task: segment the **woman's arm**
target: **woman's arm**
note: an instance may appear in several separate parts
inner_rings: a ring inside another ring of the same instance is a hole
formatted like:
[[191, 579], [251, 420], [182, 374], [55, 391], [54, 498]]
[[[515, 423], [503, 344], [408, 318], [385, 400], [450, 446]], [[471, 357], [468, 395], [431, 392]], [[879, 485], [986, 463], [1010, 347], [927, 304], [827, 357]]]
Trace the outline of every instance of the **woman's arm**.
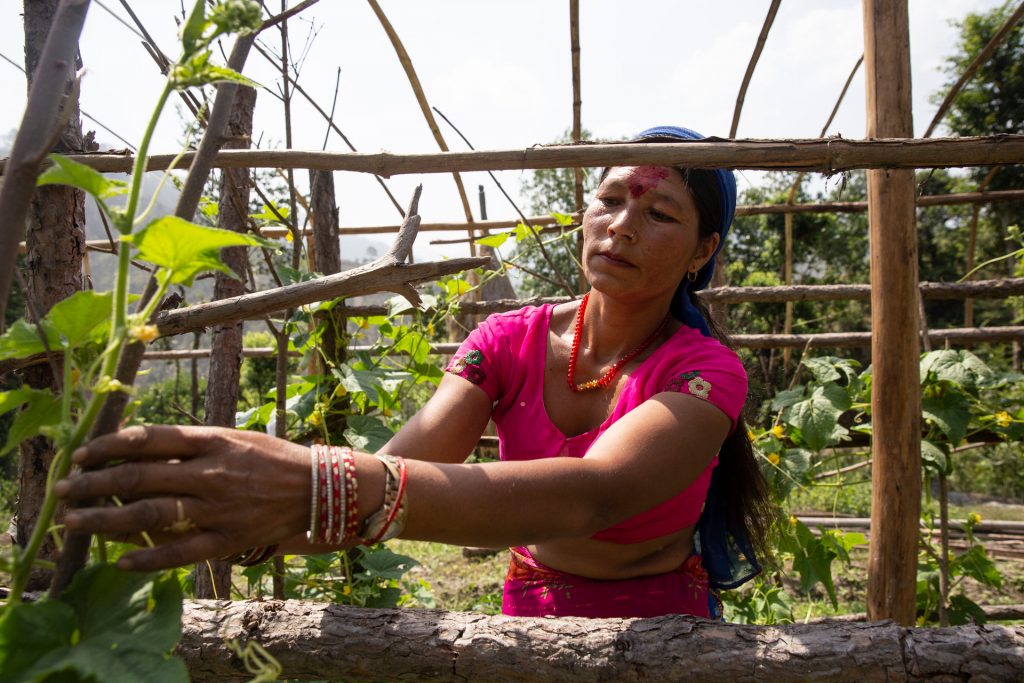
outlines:
[[[730, 429], [730, 419], [711, 403], [683, 394], [662, 392], [624, 416], [597, 440], [585, 458], [558, 458], [477, 465], [440, 464], [417, 460], [408, 461], [408, 521], [402, 537], [469, 545], [500, 546], [588, 536], [658, 504], [685, 488], [706, 468]], [[71, 530], [124, 534], [166, 529], [179, 520], [181, 510], [198, 528], [156, 548], [135, 551], [123, 557], [122, 566], [140, 570], [176, 566], [293, 538], [308, 529], [311, 497], [309, 450], [259, 433], [213, 428], [137, 427], [93, 440], [73, 455], [76, 462], [94, 467], [114, 460], [131, 459], [131, 463], [77, 475], [58, 484], [58, 494], [76, 500], [114, 496], [133, 501], [123, 507], [91, 508], [69, 511], [65, 522]], [[363, 520], [383, 504], [384, 468], [372, 455], [357, 454], [359, 515]], [[431, 455], [431, 444], [422, 444], [422, 452]]]
[[484, 391], [467, 380], [460, 377], [445, 373], [440, 385], [432, 397], [379, 452], [398, 455], [410, 459], [449, 463], [463, 463], [477, 445], [492, 413], [492, 403]]

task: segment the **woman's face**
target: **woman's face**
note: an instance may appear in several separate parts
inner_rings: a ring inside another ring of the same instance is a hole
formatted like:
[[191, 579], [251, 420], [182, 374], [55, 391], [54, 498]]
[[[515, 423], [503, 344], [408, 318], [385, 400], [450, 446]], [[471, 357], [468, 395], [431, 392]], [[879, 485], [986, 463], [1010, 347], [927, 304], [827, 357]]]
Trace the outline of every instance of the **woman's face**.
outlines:
[[654, 300], [667, 296], [669, 301], [679, 284], [689, 271], [699, 270], [712, 256], [719, 240], [718, 234], [702, 239], [699, 234], [699, 213], [690, 191], [677, 170], [659, 166], [613, 167], [601, 183], [582, 220], [584, 237], [583, 258], [584, 273], [593, 288], [605, 294], [638, 302]]

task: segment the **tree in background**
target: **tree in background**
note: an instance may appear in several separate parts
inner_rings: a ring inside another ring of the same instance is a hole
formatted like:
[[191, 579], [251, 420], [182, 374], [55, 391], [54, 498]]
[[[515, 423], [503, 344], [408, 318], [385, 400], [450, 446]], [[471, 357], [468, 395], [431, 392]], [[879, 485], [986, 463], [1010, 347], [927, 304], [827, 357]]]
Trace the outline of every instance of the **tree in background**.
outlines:
[[[522, 192], [528, 202], [527, 212], [534, 216], [554, 213], [571, 214], [575, 212], [575, 174], [573, 169], [539, 169], [531, 172], [521, 186]], [[540, 273], [553, 282], [524, 274], [520, 288], [523, 296], [556, 296], [565, 294], [564, 289], [556, 284], [558, 280], [532, 240], [523, 240], [518, 242], [515, 261], [531, 271]], [[575, 284], [578, 278], [578, 267], [573, 256], [576, 252], [576, 237], [574, 233], [563, 236], [561, 240], [548, 246], [547, 250], [555, 266], [568, 282]], [[596, 169], [584, 169], [584, 197], [589, 197], [598, 185], [600, 171]], [[554, 140], [552, 144], [566, 144], [571, 142], [571, 131], [567, 130], [560, 138]], [[583, 129], [581, 136], [583, 140], [591, 140], [590, 132]], [[545, 240], [551, 239], [552, 233], [541, 233]]]
[[[1024, 25], [1018, 23], [955, 98], [943, 122], [955, 136], [965, 136], [1024, 133]], [[1007, 20], [1017, 3], [1008, 1], [987, 13], [969, 14], [959, 23], [960, 37], [953, 54], [946, 59], [947, 88], [934, 96], [938, 101]], [[1006, 252], [1007, 227], [1024, 222], [1024, 203], [1012, 202], [985, 207], [982, 212], [983, 221], [979, 226], [979, 240], [985, 229], [998, 231], [997, 239], [989, 241], [998, 246], [995, 255]], [[1024, 166], [1014, 165], [1001, 167], [991, 178], [987, 190], [1018, 189], [1024, 187]], [[999, 275], [1013, 276], [1015, 265], [1012, 258], [1000, 264], [1001, 271], [989, 271], [992, 277]], [[986, 167], [971, 169], [970, 176], [979, 184], [993, 169]], [[979, 251], [978, 262], [988, 258]], [[1020, 245], [1008, 245], [1012, 251]]]

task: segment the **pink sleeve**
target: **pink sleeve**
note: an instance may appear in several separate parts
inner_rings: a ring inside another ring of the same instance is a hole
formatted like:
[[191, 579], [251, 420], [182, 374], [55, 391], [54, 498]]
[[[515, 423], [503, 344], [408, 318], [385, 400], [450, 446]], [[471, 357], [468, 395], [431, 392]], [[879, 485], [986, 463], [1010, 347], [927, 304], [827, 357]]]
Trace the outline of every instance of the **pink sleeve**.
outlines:
[[500, 333], [501, 329], [492, 315], [476, 327], [461, 345], [448, 364], [445, 371], [463, 378], [480, 387], [493, 402], [499, 399], [500, 376], [504, 358], [507, 356], [508, 344]]
[[734, 352], [725, 347], [717, 347], [678, 364], [673, 368], [669, 377], [664, 383], [661, 390], [689, 394], [713, 404], [729, 417], [735, 427], [746, 399], [747, 391], [747, 376], [741, 362]]

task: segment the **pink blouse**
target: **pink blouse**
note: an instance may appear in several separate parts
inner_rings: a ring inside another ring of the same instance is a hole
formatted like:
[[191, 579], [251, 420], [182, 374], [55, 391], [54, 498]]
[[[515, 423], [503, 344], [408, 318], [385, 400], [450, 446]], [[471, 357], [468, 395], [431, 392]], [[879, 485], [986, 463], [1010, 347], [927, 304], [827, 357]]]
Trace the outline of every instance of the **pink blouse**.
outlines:
[[[746, 397], [747, 377], [737, 354], [712, 338], [705, 337], [697, 330], [683, 326], [629, 373], [612, 413], [601, 425], [585, 433], [567, 436], [553, 424], [544, 405], [543, 390], [552, 304], [489, 316], [465, 340], [445, 370], [462, 377], [481, 388], [494, 403], [492, 417], [498, 429], [500, 460], [527, 460], [557, 456], [584, 457], [593, 443], [619, 418], [660, 392], [679, 390], [712, 403], [736, 423]], [[592, 536], [596, 539], [619, 543], [637, 543], [663, 536], [695, 524], [702, 510], [716, 457], [696, 480], [669, 500]]]

